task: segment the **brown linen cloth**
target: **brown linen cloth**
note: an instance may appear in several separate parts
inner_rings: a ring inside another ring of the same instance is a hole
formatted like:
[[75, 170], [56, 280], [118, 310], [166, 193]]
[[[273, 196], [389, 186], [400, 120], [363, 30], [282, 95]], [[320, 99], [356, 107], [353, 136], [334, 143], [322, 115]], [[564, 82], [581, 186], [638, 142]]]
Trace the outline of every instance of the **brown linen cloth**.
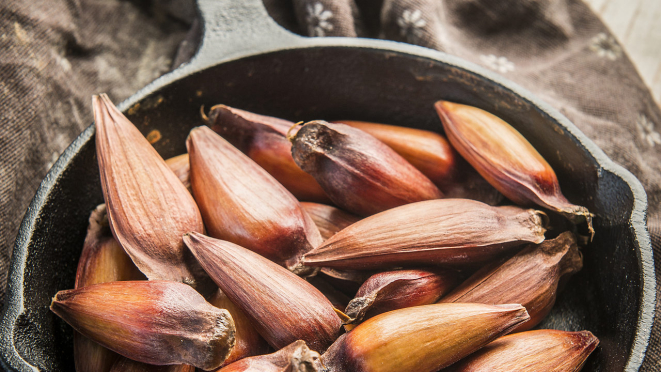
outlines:
[[[354, 36], [391, 39], [445, 51], [489, 68], [520, 84], [562, 112], [615, 161], [631, 171], [644, 184], [649, 200], [648, 225], [652, 236], [658, 279], [661, 268], [661, 112], [632, 64], [617, 41], [585, 4], [575, 0], [266, 0], [267, 10], [280, 24], [294, 32], [309, 36]], [[111, 0], [6, 0], [0, 3], [0, 214], [0, 301], [4, 294], [9, 257], [23, 215], [41, 180], [62, 151], [92, 120], [90, 95], [106, 91], [114, 102], [120, 102], [158, 76], [192, 57], [199, 36], [192, 0], [133, 1]], [[657, 318], [643, 371], [661, 371], [661, 313], [657, 304]]]

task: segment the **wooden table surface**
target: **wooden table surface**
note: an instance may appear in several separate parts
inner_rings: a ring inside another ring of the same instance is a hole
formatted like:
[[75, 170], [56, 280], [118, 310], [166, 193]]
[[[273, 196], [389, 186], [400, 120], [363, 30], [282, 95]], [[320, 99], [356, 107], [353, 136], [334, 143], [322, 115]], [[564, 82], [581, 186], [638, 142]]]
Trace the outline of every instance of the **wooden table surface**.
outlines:
[[644, 80], [650, 89], [657, 103], [661, 103], [661, 0], [585, 0], [604, 21], [627, 52]]

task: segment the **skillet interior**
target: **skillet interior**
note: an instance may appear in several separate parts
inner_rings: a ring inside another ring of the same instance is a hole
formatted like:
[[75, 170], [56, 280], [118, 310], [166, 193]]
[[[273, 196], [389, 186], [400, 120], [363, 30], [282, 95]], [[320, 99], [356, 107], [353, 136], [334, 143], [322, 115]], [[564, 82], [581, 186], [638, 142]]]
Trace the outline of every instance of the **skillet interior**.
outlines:
[[[630, 186], [616, 174], [601, 168], [593, 157], [550, 116], [508, 90], [462, 70], [430, 59], [381, 50], [330, 46], [266, 53], [214, 66], [152, 92], [127, 111], [127, 116], [146, 134], [155, 129], [160, 131], [163, 138], [154, 145], [164, 158], [185, 152], [185, 139], [190, 128], [202, 124], [198, 109], [222, 102], [231, 106], [297, 121], [322, 118], [329, 120], [347, 118], [389, 123], [437, 131], [443, 131], [432, 105], [439, 98], [477, 106], [496, 114], [516, 127], [531, 142], [556, 170], [564, 193], [574, 203], [584, 205], [598, 215], [595, 219], [596, 236], [594, 242], [583, 250], [585, 263], [582, 271], [571, 279], [549, 317], [542, 326], [568, 330], [590, 330], [600, 339], [601, 345], [585, 366], [584, 371], [623, 371], [632, 348], [639, 319], [642, 273], [638, 263], [635, 232], [629, 221], [634, 204], [634, 196]], [[22, 285], [13, 278], [21, 273], [12, 273], [13, 290], [23, 293], [24, 310], [15, 307], [8, 312], [21, 313], [15, 323], [9, 326], [14, 347], [27, 362], [44, 370], [73, 371], [72, 329], [48, 310], [51, 297], [59, 290], [73, 288], [77, 260], [81, 251], [89, 212], [103, 200], [94, 148], [93, 128], [89, 128], [78, 140], [81, 146], [61, 172], [50, 189], [32, 227], [32, 235], [23, 234], [16, 246], [27, 245], [26, 267]]]

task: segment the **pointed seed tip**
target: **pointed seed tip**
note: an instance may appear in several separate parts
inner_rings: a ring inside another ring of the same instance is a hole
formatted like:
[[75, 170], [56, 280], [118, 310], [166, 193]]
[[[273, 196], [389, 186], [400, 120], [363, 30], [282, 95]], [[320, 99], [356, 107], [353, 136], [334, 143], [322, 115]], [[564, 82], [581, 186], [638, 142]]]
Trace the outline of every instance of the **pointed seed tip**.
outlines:
[[594, 347], [598, 346], [600, 342], [598, 338], [595, 336], [589, 331], [585, 330], [583, 331], [577, 332], [583, 342], [588, 345], [594, 345]]
[[100, 108], [104, 106], [104, 101], [101, 95], [92, 95], [92, 99], [93, 111], [95, 111], [96, 112], [98, 108]]
[[184, 242], [188, 241], [191, 242], [199, 240], [199, 236], [202, 235], [197, 232], [193, 231], [187, 233], [185, 233], [182, 238], [184, 241]]
[[232, 108], [224, 104], [216, 104], [210, 108], [210, 111], [212, 111], [219, 108], [222, 109], [230, 109]]
[[188, 152], [190, 152], [190, 148], [188, 147], [193, 140], [193, 136], [198, 132], [199, 132], [199, 128], [203, 127], [207, 127], [205, 126], [195, 126], [197, 127], [193, 127], [189, 132], [186, 138], [186, 144]]
[[109, 98], [107, 94], [105, 93], [99, 93], [97, 94], [93, 94], [92, 96], [93, 100], [100, 100], [102, 101], [108, 99], [109, 101]]
[[530, 315], [527, 310], [523, 305], [519, 304], [497, 304], [499, 305], [494, 305], [504, 310], [508, 310], [519, 313], [519, 314], [523, 321], [526, 321], [530, 319]]
[[195, 132], [203, 131], [210, 128], [206, 125], [199, 125], [201, 126], [197, 126], [191, 129], [189, 133], [189, 136]]
[[101, 93], [99, 96], [101, 101], [102, 101], [105, 105], [114, 107], [114, 103], [110, 100], [109, 96], [105, 93]]
[[451, 104], [451, 102], [444, 100], [437, 100], [434, 105], [438, 108], [444, 109], [444, 110], [448, 108], [447, 104]]

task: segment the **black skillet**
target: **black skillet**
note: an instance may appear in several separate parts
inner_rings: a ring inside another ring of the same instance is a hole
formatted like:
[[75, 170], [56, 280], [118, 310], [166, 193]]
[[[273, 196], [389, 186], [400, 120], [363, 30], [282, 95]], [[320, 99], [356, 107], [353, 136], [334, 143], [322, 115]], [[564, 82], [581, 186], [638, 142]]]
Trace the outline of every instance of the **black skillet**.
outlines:
[[[158, 129], [162, 137], [154, 146], [166, 158], [185, 152], [184, 141], [190, 128], [200, 125], [199, 106], [219, 103], [295, 121], [323, 118], [329, 120], [347, 118], [404, 125], [436, 131], [443, 131], [432, 105], [438, 98], [468, 104], [490, 111], [513, 125], [532, 143], [557, 171], [564, 194], [574, 203], [584, 205], [596, 214], [594, 242], [584, 249], [585, 268], [569, 282], [543, 327], [571, 330], [591, 330], [602, 342], [587, 362], [584, 371], [637, 371], [645, 355], [654, 315], [655, 281], [651, 244], [646, 227], [647, 197], [639, 181], [623, 168], [613, 163], [601, 150], [560, 113], [520, 87], [483, 68], [441, 52], [396, 42], [350, 38], [303, 38], [287, 32], [271, 20], [260, 1], [197, 0], [204, 23], [204, 38], [195, 60], [150, 84], [119, 106], [144, 134]], [[2, 362], [11, 371], [73, 371], [72, 329], [48, 310], [51, 297], [59, 290], [73, 288], [76, 267], [85, 234], [88, 215], [96, 205], [103, 202], [94, 145], [94, 126], [90, 126], [71, 144], [46, 176], [29, 208], [20, 229], [12, 257], [6, 302], [1, 327]]]

